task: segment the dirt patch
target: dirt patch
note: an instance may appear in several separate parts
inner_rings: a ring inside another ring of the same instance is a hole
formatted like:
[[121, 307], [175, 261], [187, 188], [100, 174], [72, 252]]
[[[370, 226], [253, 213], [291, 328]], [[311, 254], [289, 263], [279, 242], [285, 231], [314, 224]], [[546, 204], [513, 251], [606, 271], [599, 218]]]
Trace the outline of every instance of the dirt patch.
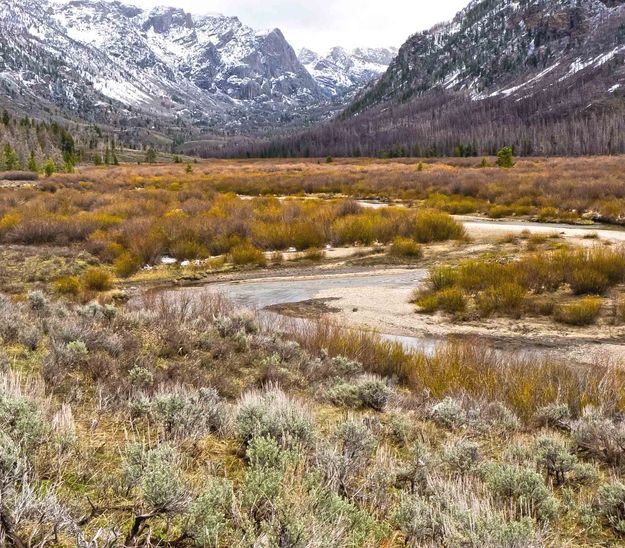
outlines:
[[301, 318], [308, 319], [318, 319], [327, 314], [342, 312], [340, 308], [330, 306], [329, 303], [340, 300], [337, 298], [327, 298], [325, 299], [313, 299], [292, 303], [283, 303], [266, 307], [265, 310], [271, 311], [289, 317]]

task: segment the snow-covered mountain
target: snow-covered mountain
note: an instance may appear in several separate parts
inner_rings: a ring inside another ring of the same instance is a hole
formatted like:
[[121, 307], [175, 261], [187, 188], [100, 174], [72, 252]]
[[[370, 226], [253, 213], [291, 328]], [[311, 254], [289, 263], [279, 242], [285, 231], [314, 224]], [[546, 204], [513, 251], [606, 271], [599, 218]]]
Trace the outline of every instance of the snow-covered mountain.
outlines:
[[434, 91], [462, 92], [475, 101], [493, 97], [518, 98], [527, 97], [567, 82], [573, 84], [580, 76], [593, 74], [600, 69], [607, 69], [593, 83], [610, 83], [603, 91], [618, 90], [625, 75], [622, 61], [625, 54], [625, 0], [472, 0], [451, 22], [438, 25], [428, 31], [416, 34], [405, 43], [383, 77], [358, 103], [358, 109], [383, 101], [424, 95]]
[[333, 97], [342, 96], [359, 90], [382, 75], [396, 56], [398, 51], [396, 48], [360, 48], [349, 50], [339, 47], [334, 47], [324, 56], [306, 48], [299, 51], [298, 58], [326, 94]]
[[330, 90], [316, 72], [313, 76], [301, 62], [279, 29], [257, 31], [243, 24], [238, 18], [219, 15], [192, 15], [178, 8], [167, 7], [145, 10], [116, 1], [92, 0], [0, 0], [0, 103], [4, 95], [12, 110], [34, 115], [41, 112], [91, 122], [107, 123], [121, 127], [184, 127], [191, 125], [224, 134], [262, 132], [280, 125], [295, 126], [322, 119], [336, 112], [349, 99], [336, 96], [367, 82], [381, 71], [374, 60], [375, 53], [362, 50], [337, 55], [336, 68], [350, 74]]
[[473, 0], [451, 20], [410, 37], [382, 76], [362, 91], [340, 117], [328, 124], [303, 132], [298, 139], [277, 140], [261, 153], [328, 155], [461, 155], [492, 154], [504, 145], [512, 145], [519, 154], [608, 154], [625, 152], [625, 0]]

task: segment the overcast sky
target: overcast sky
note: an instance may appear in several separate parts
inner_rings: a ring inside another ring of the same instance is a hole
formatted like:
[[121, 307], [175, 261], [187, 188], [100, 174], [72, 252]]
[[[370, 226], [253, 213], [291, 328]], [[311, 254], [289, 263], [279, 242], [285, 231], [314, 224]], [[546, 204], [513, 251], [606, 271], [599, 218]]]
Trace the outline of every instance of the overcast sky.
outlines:
[[413, 33], [426, 29], [439, 22], [449, 20], [463, 7], [468, 4], [468, 0], [236, 0], [126, 0], [127, 3], [148, 7], [159, 5], [175, 5], [193, 13], [219, 13], [238, 16], [243, 23], [258, 29], [278, 27], [283, 31], [288, 41], [297, 49], [304, 46], [321, 51], [336, 45], [348, 47], [365, 46], [399, 46]]

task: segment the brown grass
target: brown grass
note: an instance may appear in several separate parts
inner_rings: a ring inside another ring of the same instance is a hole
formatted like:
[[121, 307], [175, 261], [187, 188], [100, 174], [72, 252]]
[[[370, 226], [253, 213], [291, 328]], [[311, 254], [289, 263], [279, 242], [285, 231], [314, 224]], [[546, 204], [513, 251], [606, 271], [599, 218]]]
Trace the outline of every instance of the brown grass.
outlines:
[[471, 343], [441, 344], [432, 357], [420, 352], [406, 351], [401, 344], [387, 341], [375, 334], [347, 329], [330, 322], [321, 322], [298, 329], [294, 335], [298, 342], [311, 351], [323, 347], [332, 355], [342, 355], [361, 361], [370, 372], [398, 379], [414, 390], [425, 391], [435, 398], [466, 395], [479, 400], [503, 402], [527, 421], [541, 407], [558, 401], [567, 403], [576, 415], [588, 404], [604, 407], [609, 411], [625, 411], [625, 370], [608, 365], [598, 365], [592, 368], [581, 367], [549, 358], [515, 356], [492, 350], [480, 342]]

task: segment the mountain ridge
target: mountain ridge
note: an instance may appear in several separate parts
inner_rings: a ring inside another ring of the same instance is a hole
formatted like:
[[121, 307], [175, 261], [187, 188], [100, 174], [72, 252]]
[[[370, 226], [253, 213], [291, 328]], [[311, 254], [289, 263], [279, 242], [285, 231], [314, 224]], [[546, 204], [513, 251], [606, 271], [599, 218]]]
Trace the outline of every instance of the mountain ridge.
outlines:
[[450, 21], [410, 36], [385, 74], [359, 94], [339, 118], [288, 141], [278, 140], [248, 153], [264, 155], [415, 155], [492, 154], [501, 146], [512, 145], [519, 154], [607, 154], [625, 151], [625, 2], [593, 0], [474, 0]]
[[254, 135], [308, 125], [337, 114], [351, 98], [346, 95], [328, 93], [300, 62], [294, 50], [279, 29], [256, 30], [242, 23], [240, 18], [216, 14], [196, 15], [175, 7], [163, 6], [146, 10], [117, 1], [89, 0], [0, 0], [0, 96], [4, 96], [4, 103], [19, 115], [64, 118], [84, 123], [107, 124], [130, 140], [140, 143], [148, 132], [154, 135], [151, 144], [161, 144], [157, 139], [199, 140], [204, 135]]

